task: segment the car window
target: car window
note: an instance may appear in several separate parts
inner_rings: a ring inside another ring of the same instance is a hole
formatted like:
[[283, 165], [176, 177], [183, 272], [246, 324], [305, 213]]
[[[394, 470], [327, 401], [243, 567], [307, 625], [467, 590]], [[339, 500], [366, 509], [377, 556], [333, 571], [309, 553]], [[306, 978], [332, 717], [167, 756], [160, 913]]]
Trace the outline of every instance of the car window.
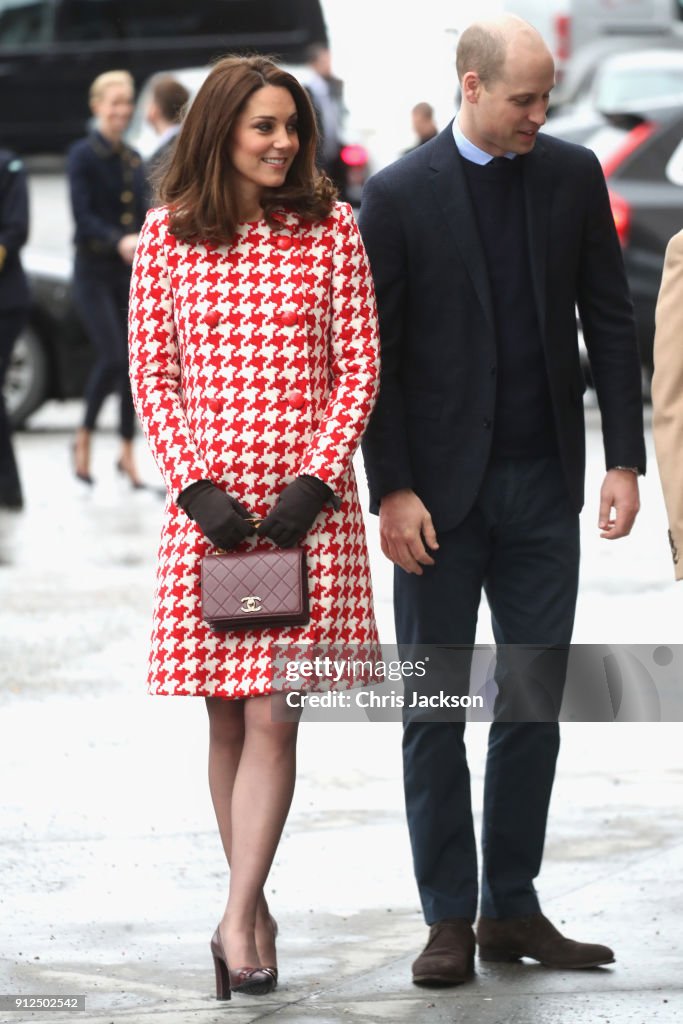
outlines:
[[623, 109], [636, 102], [683, 95], [683, 65], [679, 68], [667, 67], [639, 68], [635, 67], [604, 73], [600, 75], [596, 84], [595, 105], [599, 110], [606, 111]]
[[52, 23], [53, 5], [47, 0], [0, 0], [0, 50], [32, 46], [49, 41], [52, 33]]
[[60, 5], [58, 36], [63, 41], [94, 39], [147, 39], [169, 37], [181, 38], [229, 34], [253, 37], [265, 32], [276, 33], [299, 30], [301, 26], [301, 2], [286, 3], [281, 0], [203, 0], [193, 3], [186, 0], [76, 0], [65, 0]]
[[681, 140], [675, 148], [668, 161], [665, 168], [665, 177], [673, 184], [679, 186], [683, 186], [683, 140]]

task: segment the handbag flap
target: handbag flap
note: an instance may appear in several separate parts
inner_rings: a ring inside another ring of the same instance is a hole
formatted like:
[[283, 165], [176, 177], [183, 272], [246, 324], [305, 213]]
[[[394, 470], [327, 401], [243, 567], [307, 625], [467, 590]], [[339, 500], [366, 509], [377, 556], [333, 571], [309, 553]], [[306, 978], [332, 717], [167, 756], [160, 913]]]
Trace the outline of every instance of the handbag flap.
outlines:
[[303, 584], [305, 571], [305, 552], [301, 547], [289, 549], [259, 550], [208, 555], [201, 562], [202, 612], [205, 621], [234, 620], [237, 626], [241, 618], [257, 619], [262, 615], [265, 620], [274, 616], [303, 614], [306, 606], [306, 592]]

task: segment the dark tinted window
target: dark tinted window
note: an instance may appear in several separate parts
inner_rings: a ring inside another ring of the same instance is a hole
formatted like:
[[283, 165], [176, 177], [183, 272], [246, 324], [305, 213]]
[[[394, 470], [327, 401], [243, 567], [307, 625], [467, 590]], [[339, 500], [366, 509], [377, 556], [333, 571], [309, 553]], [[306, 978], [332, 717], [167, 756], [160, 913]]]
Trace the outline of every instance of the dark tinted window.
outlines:
[[296, 31], [304, 27], [312, 40], [325, 37], [318, 1], [302, 0], [66, 0], [60, 7], [57, 35], [61, 40], [122, 39], [240, 35], [249, 36]]
[[12, 49], [35, 45], [49, 41], [51, 36], [53, 5], [47, 0], [0, 0], [0, 49]]

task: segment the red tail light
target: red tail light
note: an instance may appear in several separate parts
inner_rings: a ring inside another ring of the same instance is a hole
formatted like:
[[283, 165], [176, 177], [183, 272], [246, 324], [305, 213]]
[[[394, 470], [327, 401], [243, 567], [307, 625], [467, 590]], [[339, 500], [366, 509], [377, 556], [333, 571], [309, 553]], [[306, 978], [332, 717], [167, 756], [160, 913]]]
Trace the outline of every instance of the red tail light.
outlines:
[[368, 160], [368, 154], [366, 149], [360, 145], [346, 145], [341, 150], [340, 156], [343, 163], [348, 167], [361, 167], [367, 164]]
[[655, 130], [656, 124], [649, 122], [642, 122], [632, 129], [626, 136], [620, 146], [602, 161], [603, 172], [606, 178], [613, 174], [618, 168]]
[[[631, 129], [616, 150], [605, 157], [601, 162], [604, 175], [607, 180], [624, 162], [655, 130], [656, 124], [649, 122], [642, 122]], [[609, 194], [612, 212], [619, 240], [622, 246], [626, 245], [629, 239], [631, 220], [631, 206], [622, 196], [610, 189]]]
[[555, 48], [555, 54], [558, 60], [563, 61], [568, 60], [571, 54], [571, 16], [567, 15], [557, 15], [554, 20]]
[[623, 247], [627, 244], [629, 237], [631, 217], [631, 211], [630, 204], [622, 197], [609, 189], [609, 195], [612, 212], [619, 240]]

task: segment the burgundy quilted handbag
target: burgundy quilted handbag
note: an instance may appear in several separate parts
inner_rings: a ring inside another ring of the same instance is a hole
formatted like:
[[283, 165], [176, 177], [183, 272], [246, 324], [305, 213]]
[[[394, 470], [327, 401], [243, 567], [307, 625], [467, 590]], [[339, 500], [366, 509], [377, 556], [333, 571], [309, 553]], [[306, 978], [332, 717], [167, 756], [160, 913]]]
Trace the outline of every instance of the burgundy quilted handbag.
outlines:
[[236, 551], [206, 555], [201, 559], [201, 595], [202, 617], [214, 631], [279, 626], [305, 625], [310, 618], [305, 553], [304, 548], [296, 548]]

